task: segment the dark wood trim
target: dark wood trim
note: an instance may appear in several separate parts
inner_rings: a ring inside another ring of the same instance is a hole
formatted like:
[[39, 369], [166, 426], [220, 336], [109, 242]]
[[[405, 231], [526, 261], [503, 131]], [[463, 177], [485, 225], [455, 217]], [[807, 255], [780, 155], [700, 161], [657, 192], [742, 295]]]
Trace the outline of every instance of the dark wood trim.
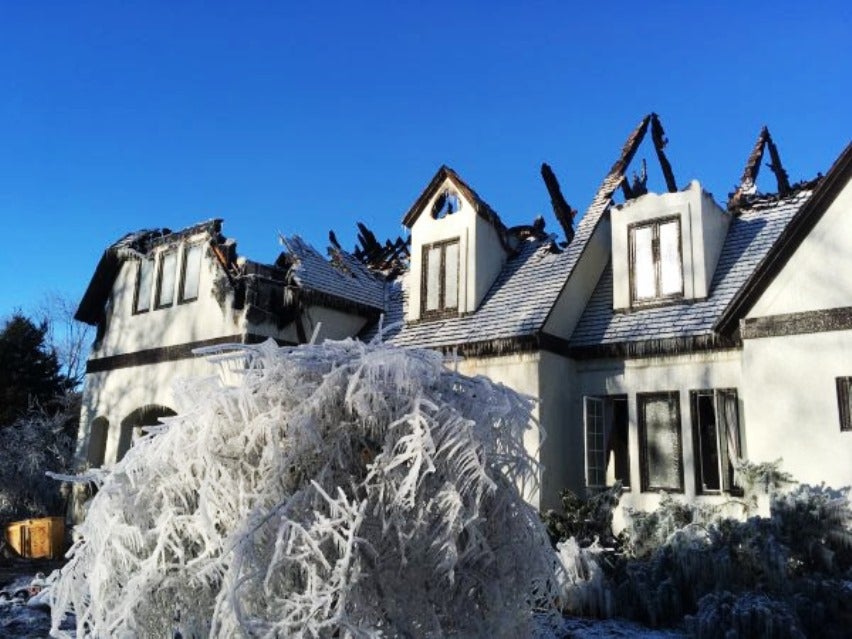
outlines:
[[[132, 304], [132, 314], [135, 315], [146, 313], [153, 309], [153, 285], [154, 273], [156, 268], [156, 264], [153, 258], [148, 257], [144, 257], [138, 261], [135, 278], [134, 293]], [[142, 268], [145, 263], [151, 264], [151, 281], [149, 282], [148, 301], [148, 306], [144, 309], [138, 309], [139, 295], [141, 280], [141, 276]]]
[[[420, 317], [424, 320], [433, 320], [448, 317], [454, 317], [459, 316], [461, 292], [461, 265], [462, 259], [460, 238], [456, 237], [423, 245], [421, 251], [421, 260]], [[439, 249], [440, 256], [438, 290], [438, 309], [427, 310], [428, 276], [429, 252], [434, 249]], [[446, 306], [446, 259], [447, 247], [457, 245], [458, 261], [456, 272], [456, 304], [453, 308]]]
[[[204, 259], [204, 242], [194, 242], [192, 243], [185, 243], [181, 251], [181, 255], [180, 276], [177, 288], [176, 303], [179, 305], [197, 301], [200, 291], [201, 266]], [[189, 251], [195, 247], [199, 247], [201, 251], [198, 276], [199, 280], [199, 284], [195, 296], [191, 297], [185, 297], [187, 258]]]
[[840, 307], [842, 308], [827, 309], [742, 319], [740, 323], [740, 333], [743, 339], [747, 339], [827, 332], [852, 329], [852, 307]]
[[[683, 460], [682, 423], [680, 403], [680, 393], [676, 391], [663, 391], [661, 392], [645, 392], [636, 394], [637, 416], [640, 456], [640, 483], [642, 492], [653, 492], [663, 490], [669, 492], [684, 493], [684, 465]], [[675, 424], [675, 432], [677, 439], [677, 457], [680, 487], [662, 486], [650, 486], [647, 432], [644, 416], [643, 405], [644, 401], [664, 399], [674, 406]]]
[[[176, 247], [171, 247], [159, 252], [157, 259], [157, 268], [156, 285], [153, 308], [156, 310], [173, 307], [177, 296], [178, 264], [178, 252]], [[167, 303], [162, 303], [162, 282], [165, 258], [170, 254], [174, 254], [175, 258], [172, 297], [171, 301]]]
[[[683, 226], [680, 214], [676, 214], [629, 224], [627, 228], [629, 261], [628, 267], [629, 273], [630, 301], [631, 308], [644, 308], [648, 306], [656, 306], [681, 300], [684, 296], [683, 244], [682, 231]], [[680, 267], [681, 281], [680, 291], [665, 295], [661, 294], [661, 281], [662, 275], [659, 233], [661, 225], [676, 221], [677, 231], [678, 258]], [[636, 257], [634, 235], [635, 231], [649, 226], [652, 230], [652, 256], [655, 284], [655, 297], [638, 299], [636, 293]]]
[[[87, 374], [109, 371], [124, 368], [168, 362], [195, 357], [193, 350], [206, 347], [230, 343], [253, 344], [265, 341], [270, 336], [249, 333], [244, 335], [237, 334], [175, 345], [142, 350], [130, 353], [126, 353], [89, 360], [86, 367]], [[281, 345], [296, 345], [290, 342], [275, 339]]]
[[852, 377], [837, 377], [836, 382], [837, 396], [839, 413], [840, 427], [840, 432], [852, 432], [852, 414], [850, 414], [850, 405], [849, 396], [852, 391]]
[[688, 353], [722, 351], [741, 348], [743, 342], [736, 336], [730, 337], [711, 333], [684, 337], [653, 339], [582, 346], [572, 346], [568, 349], [566, 354], [575, 359], [582, 360], [616, 358], [639, 358], [669, 355], [682, 355]]
[[748, 282], [740, 290], [714, 326], [714, 330], [724, 333], [730, 333], [736, 329], [738, 320], [746, 315], [786, 264], [794, 252], [815, 226], [852, 177], [852, 142], [844, 150], [809, 198], [794, 216], [769, 252], [757, 267]]

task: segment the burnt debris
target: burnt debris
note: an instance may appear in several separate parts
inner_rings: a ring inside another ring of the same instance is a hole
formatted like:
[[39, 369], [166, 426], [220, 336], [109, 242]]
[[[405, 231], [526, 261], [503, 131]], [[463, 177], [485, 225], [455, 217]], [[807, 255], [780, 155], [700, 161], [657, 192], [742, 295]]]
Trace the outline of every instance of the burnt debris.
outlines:
[[573, 221], [578, 211], [570, 206], [564, 197], [557, 179], [552, 169], [546, 162], [541, 165], [541, 174], [551, 199], [551, 203], [555, 216], [565, 235], [565, 239], [566, 245], [570, 243], [574, 236]]
[[770, 161], [767, 165], [775, 176], [778, 196], [785, 197], [795, 189], [790, 185], [788, 175], [782, 165], [778, 150], [772, 138], [767, 126], [763, 126], [746, 163], [737, 189], [729, 195], [728, 206], [729, 211], [736, 212], [753, 199], [760, 196], [757, 190], [756, 181], [759, 174], [764, 153], [768, 148]]

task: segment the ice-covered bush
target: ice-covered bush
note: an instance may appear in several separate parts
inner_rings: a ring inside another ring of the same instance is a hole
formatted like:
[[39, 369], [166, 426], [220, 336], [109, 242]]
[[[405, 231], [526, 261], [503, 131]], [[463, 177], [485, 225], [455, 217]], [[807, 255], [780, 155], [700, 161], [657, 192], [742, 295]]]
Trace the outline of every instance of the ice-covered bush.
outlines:
[[79, 395], [70, 392], [52, 401], [48, 407], [36, 403], [23, 415], [7, 426], [0, 428], [0, 521], [57, 515], [62, 516], [67, 505], [60, 484], [46, 475], [46, 471], [57, 473], [68, 473], [73, 463], [75, 439], [79, 413]]
[[79, 531], [80, 538], [52, 593], [54, 633], [66, 611], [76, 613], [78, 636], [168, 637], [177, 630], [184, 637], [530, 636], [534, 620], [547, 617], [557, 596], [557, 561], [536, 512], [522, 499], [516, 486], [531, 488], [540, 468], [523, 448], [523, 432], [530, 426], [530, 401], [484, 378], [467, 378], [445, 368], [439, 353], [346, 341], [280, 349], [269, 343], [218, 356], [225, 367], [244, 369], [237, 384], [227, 387], [217, 378], [190, 381], [175, 390], [179, 413], [138, 443], [104, 480]]
[[619, 545], [619, 540], [614, 537], [612, 531], [613, 511], [617, 505], [622, 492], [622, 485], [620, 481], [613, 486], [594, 493], [583, 499], [570, 490], [564, 490], [561, 494], [561, 511], [549, 510], [542, 516], [554, 543], [574, 538], [581, 547], [587, 547], [597, 542], [605, 546], [615, 547]]

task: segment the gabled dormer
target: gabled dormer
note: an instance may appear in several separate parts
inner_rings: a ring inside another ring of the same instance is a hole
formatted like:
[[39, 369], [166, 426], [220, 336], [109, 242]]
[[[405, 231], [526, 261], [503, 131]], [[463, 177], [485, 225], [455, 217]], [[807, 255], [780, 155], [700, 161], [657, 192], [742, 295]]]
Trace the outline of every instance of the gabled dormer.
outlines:
[[443, 165], [402, 220], [411, 233], [411, 251], [407, 321], [429, 320], [462, 315], [476, 310], [504, 265], [509, 253], [505, 227], [497, 214], [450, 168]]
[[613, 282], [613, 305], [616, 310], [626, 310], [707, 298], [730, 221], [731, 215], [716, 204], [711, 195], [703, 190], [698, 181], [693, 180], [685, 190], [662, 194], [648, 193], [613, 207], [611, 213]]

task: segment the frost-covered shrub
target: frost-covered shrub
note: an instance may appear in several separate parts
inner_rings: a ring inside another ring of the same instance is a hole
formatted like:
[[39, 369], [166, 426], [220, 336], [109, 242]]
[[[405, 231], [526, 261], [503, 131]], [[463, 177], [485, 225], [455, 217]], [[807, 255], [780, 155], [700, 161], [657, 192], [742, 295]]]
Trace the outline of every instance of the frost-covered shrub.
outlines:
[[628, 554], [634, 557], [645, 557], [664, 545], [672, 534], [691, 524], [706, 524], [718, 518], [718, 508], [704, 504], [690, 504], [674, 498], [666, 493], [662, 493], [659, 505], [656, 510], [648, 512], [627, 508], [628, 522], [625, 531]]
[[279, 349], [270, 343], [221, 356], [223, 364], [246, 364], [241, 383], [228, 388], [217, 378], [190, 381], [175, 390], [178, 412], [134, 446], [102, 483], [78, 532], [81, 537], [52, 592], [54, 633], [66, 612], [75, 612], [78, 636], [166, 637], [179, 630], [183, 637], [531, 636], [534, 607], [539, 619], [550, 614], [557, 599], [558, 562], [537, 514], [522, 498], [515, 486], [530, 489], [540, 469], [523, 447], [523, 434], [530, 424], [530, 401], [484, 378], [468, 378], [446, 370], [438, 353], [346, 341]]
[[46, 475], [46, 472], [67, 473], [72, 468], [76, 432], [79, 416], [79, 394], [68, 393], [54, 400], [49, 406], [35, 405], [11, 424], [0, 429], [0, 522], [33, 517], [64, 515], [66, 502], [61, 485]]
[[614, 537], [612, 531], [613, 511], [617, 505], [623, 490], [620, 480], [613, 486], [594, 493], [583, 499], [568, 489], [561, 493], [562, 512], [548, 510], [543, 516], [549, 534], [554, 543], [574, 538], [581, 547], [588, 547], [597, 541], [604, 546], [617, 547], [621, 542]]
[[603, 554], [607, 551], [596, 542], [585, 548], [581, 548], [575, 539], [572, 537], [557, 543], [557, 552], [563, 569], [560, 573], [559, 587], [561, 592], [560, 604], [563, 611], [570, 614], [589, 617], [608, 618], [614, 615], [614, 603], [611, 590], [603, 568]]
[[830, 573], [844, 572], [852, 565], [852, 507], [849, 500], [849, 487], [837, 490], [822, 485], [818, 486], [800, 484], [788, 492], [774, 495], [771, 502], [771, 517], [778, 529], [779, 534], [789, 545], [797, 560], [799, 572], [814, 570]]
[[765, 639], [804, 639], [805, 635], [799, 625], [797, 615], [789, 609], [789, 604], [761, 593], [743, 592], [735, 594], [726, 591], [717, 593], [710, 593], [700, 600], [697, 613], [686, 620], [690, 635], [698, 639], [750, 639], [758, 637]]

